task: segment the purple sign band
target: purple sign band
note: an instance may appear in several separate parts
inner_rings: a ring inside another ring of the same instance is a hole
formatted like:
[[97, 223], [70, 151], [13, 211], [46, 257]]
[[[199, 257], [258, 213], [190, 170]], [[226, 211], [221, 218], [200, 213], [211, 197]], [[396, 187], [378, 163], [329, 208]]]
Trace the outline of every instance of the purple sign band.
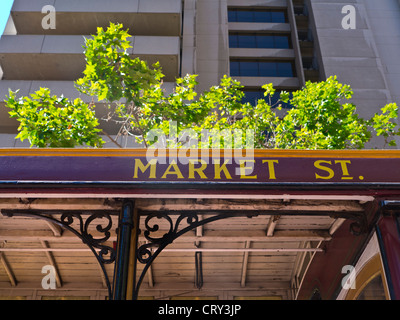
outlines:
[[174, 160], [167, 159], [166, 163], [161, 163], [155, 159], [149, 160], [144, 156], [36, 156], [7, 156], [0, 156], [0, 182], [98, 182], [122, 182], [126, 183], [139, 182], [198, 182], [293, 183], [297, 182], [324, 183], [400, 183], [400, 158], [358, 158], [300, 157], [258, 156], [251, 159], [242, 159], [226, 158], [192, 159], [184, 163]]

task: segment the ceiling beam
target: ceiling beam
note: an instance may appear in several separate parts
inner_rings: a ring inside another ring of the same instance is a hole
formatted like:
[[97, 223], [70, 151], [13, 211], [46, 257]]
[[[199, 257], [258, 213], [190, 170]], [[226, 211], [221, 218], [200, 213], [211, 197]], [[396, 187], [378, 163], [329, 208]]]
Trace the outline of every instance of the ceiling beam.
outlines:
[[[147, 273], [147, 277], [148, 283], [149, 288], [153, 288], [154, 286], [154, 280], [153, 273], [152, 264], [150, 264], [146, 273]], [[144, 243], [149, 243], [149, 241], [145, 241]], [[138, 244], [138, 248], [140, 245], [142, 244]]]
[[[14, 275], [14, 274], [11, 269], [7, 262], [3, 253], [4, 252], [0, 252], [0, 260], [5, 270], [10, 282], [12, 287], [14, 287], [17, 285], [17, 281]], [[2, 249], [4, 248], [0, 248], [0, 250]]]
[[[324, 249], [320, 248], [288, 248], [280, 247], [278, 243], [277, 246], [273, 248], [195, 248], [197, 247], [189, 248], [170, 248], [168, 247], [162, 250], [162, 252], [302, 252], [306, 253], [311, 252], [324, 252]], [[38, 248], [28, 247], [26, 248], [21, 247], [17, 248], [0, 248], [0, 253], [3, 252], [91, 252], [91, 249], [87, 248]], [[100, 249], [95, 249], [96, 251], [100, 251]]]
[[100, 210], [120, 210], [121, 206], [120, 202], [113, 199], [103, 198], [99, 199], [89, 198], [75, 199], [77, 198], [41, 198], [37, 199], [7, 198], [0, 198], [0, 209], [9, 210], [60, 210], [58, 211], [67, 210], [77, 210], [81, 211]]
[[[260, 242], [281, 242], [304, 241], [330, 241], [332, 237], [327, 230], [276, 230], [273, 236], [267, 236], [264, 230], [256, 230], [252, 231], [248, 230], [202, 230], [203, 236], [198, 236], [193, 233], [187, 233], [178, 238], [173, 242], [197, 242], [195, 241], [208, 242], [245, 241]], [[16, 230], [0, 230], [0, 241], [30, 242], [35, 241], [50, 241], [53, 243], [61, 242], [82, 243], [82, 240], [66, 229], [60, 237], [55, 237], [52, 231], [34, 230]], [[90, 234], [96, 238], [104, 236], [104, 234], [94, 231]], [[116, 236], [114, 231], [108, 241], [116, 241]], [[145, 236], [140, 236], [138, 241], [146, 241]], [[167, 231], [159, 231], [158, 233], [154, 233], [154, 235], [161, 235]]]
[[[300, 282], [299, 273], [301, 268], [305, 253], [303, 252], [298, 252], [296, 258], [294, 265], [292, 269], [291, 282], [291, 289], [294, 290], [293, 294], [295, 297], [300, 286]], [[305, 248], [306, 246], [309, 242], [304, 241], [300, 241], [299, 248]]]
[[[267, 237], [265, 231], [259, 230], [249, 231], [251, 230], [203, 230], [203, 236], [198, 236], [192, 233], [188, 233], [177, 238], [174, 242], [194, 242], [198, 241], [207, 242], [245, 241], [260, 242], [281, 242], [304, 241], [330, 241], [332, 238], [328, 231], [322, 230], [276, 230], [273, 236]], [[66, 229], [60, 237], [55, 237], [51, 231], [35, 230], [20, 230], [0, 230], [0, 241], [28, 242], [37, 241], [50, 241], [55, 243], [60, 242], [82, 243], [82, 240]], [[94, 231], [90, 234], [96, 238], [104, 236], [104, 234]], [[109, 241], [116, 241], [116, 236], [114, 232], [109, 239]], [[146, 241], [145, 236], [140, 236], [138, 241]], [[154, 235], [161, 235], [167, 231], [159, 231], [158, 233], [154, 233]]]
[[336, 219], [333, 223], [329, 231], [329, 234], [333, 235], [340, 227], [345, 221], [347, 219], [340, 218], [338, 219]]
[[153, 288], [154, 287], [154, 283], [153, 272], [151, 264], [148, 268], [147, 272], [148, 282], [149, 288]]
[[[201, 225], [196, 228], [195, 233], [196, 237], [201, 238], [202, 238], [204, 234], [203, 235], [203, 230], [204, 226], [202, 225]], [[198, 247], [200, 247], [200, 241], [198, 240], [195, 241], [195, 246]], [[202, 215], [199, 215], [198, 218], [199, 221], [202, 221], [203, 217]]]
[[[246, 279], [248, 263], [249, 255], [249, 251], [245, 251], [243, 255], [242, 269], [241, 274], [241, 287], [245, 287], [246, 285]], [[246, 241], [245, 244], [245, 249], [250, 249], [251, 243], [250, 241]]]
[[[289, 281], [285, 281], [279, 280], [273, 281], [260, 282], [248, 282], [245, 288], [241, 288], [239, 282], [205, 282], [202, 288], [202, 290], [245, 290], [253, 291], [266, 290], [273, 290], [288, 289], [290, 285]], [[145, 290], [172, 290], [170, 291], [179, 290], [194, 290], [194, 292], [198, 292], [198, 290], [193, 288], [193, 283], [172, 282], [156, 282], [153, 288], [149, 288], [148, 283], [144, 282], [141, 286], [141, 293]], [[63, 285], [63, 290], [101, 290], [107, 295], [107, 289], [105, 289], [101, 283], [95, 282], [74, 282], [68, 283], [68, 282]], [[37, 281], [31, 281], [21, 282], [20, 280], [15, 288], [11, 288], [9, 284], [4, 282], [0, 283], [0, 290], [4, 289], [8, 290], [13, 289], [28, 289], [37, 290], [38, 286]]]
[[[51, 251], [45, 251], [45, 253], [49, 261], [50, 265], [54, 267], [55, 272], [56, 284], [58, 288], [61, 288], [62, 286], [62, 282], [60, 274], [55, 260], [53, 255]], [[46, 249], [50, 249], [50, 247], [47, 241], [42, 241], [44, 240], [40, 241], [43, 248]]]
[[45, 222], [51, 230], [52, 231], [54, 236], [56, 237], [60, 237], [62, 235], [63, 229], [58, 225], [49, 221], [45, 221]]
[[280, 218], [280, 216], [271, 216], [267, 227], [266, 234], [268, 237], [272, 237], [274, 235], [274, 231], [277, 224]]
[[[107, 288], [107, 283], [105, 275], [100, 265], [100, 264], [97, 263], [97, 267], [99, 271], [102, 281], [103, 288]], [[105, 270], [106, 272], [108, 271], [106, 270]]]
[[323, 212], [338, 211], [361, 212], [365, 210], [359, 201], [343, 200], [293, 200], [289, 202], [281, 200], [271, 200], [253, 199], [250, 201], [247, 199], [137, 199], [136, 204], [138, 209], [144, 212], [175, 211], [215, 211], [224, 210], [243, 211], [247, 210], [254, 211], [260, 210], [269, 211], [285, 211], [289, 210], [296, 211], [319, 211]]

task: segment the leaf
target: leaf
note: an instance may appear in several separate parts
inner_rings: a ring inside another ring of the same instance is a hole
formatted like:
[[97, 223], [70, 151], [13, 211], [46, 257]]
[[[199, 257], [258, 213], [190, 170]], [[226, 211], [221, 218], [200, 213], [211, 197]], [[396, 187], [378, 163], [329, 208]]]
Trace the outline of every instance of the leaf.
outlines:
[[[259, 100], [255, 106], [243, 102], [244, 92], [240, 82], [226, 75], [221, 78], [220, 83], [200, 93], [196, 92], [197, 75], [188, 75], [177, 78], [172, 92], [166, 92], [163, 87], [163, 74], [159, 62], [149, 66], [146, 61], [130, 56], [128, 50], [131, 46], [130, 35], [121, 24], [110, 23], [108, 29], [98, 28], [97, 34], [85, 39], [84, 51], [86, 67], [81, 78], [75, 81], [75, 88], [81, 93], [107, 103], [109, 114], [105, 120], [114, 122], [120, 126], [120, 132], [134, 137], [138, 141], [150, 146], [152, 142], [146, 140], [146, 135], [154, 129], [160, 129], [167, 136], [174, 131], [181, 132], [187, 128], [199, 134], [205, 130], [218, 130], [225, 133], [220, 140], [227, 139], [232, 130], [253, 131], [254, 148], [309, 149], [329, 149], [362, 148], [372, 137], [371, 129], [378, 135], [382, 135], [391, 147], [396, 143], [391, 138], [400, 134], [396, 121], [398, 114], [397, 104], [389, 104], [383, 107], [380, 114], [375, 114], [371, 119], [365, 120], [357, 114], [356, 106], [348, 101], [354, 94], [349, 85], [339, 83], [335, 75], [325, 81], [317, 82], [308, 81], [302, 89], [292, 92], [280, 91], [280, 101], [275, 105], [270, 107], [269, 100], [277, 92], [272, 83], [263, 84], [264, 98]], [[99, 147], [104, 143], [99, 136], [99, 121], [96, 117], [94, 104], [89, 105], [78, 99], [71, 101], [64, 97], [51, 96], [50, 89], [41, 88], [29, 97], [17, 97], [18, 92], [10, 91], [6, 104], [9, 109], [9, 116], [20, 121], [18, 139], [28, 139], [34, 145], [41, 147], [73, 147], [79, 145]], [[165, 143], [178, 147], [184, 147], [184, 143], [171, 136]], [[238, 138], [240, 148], [245, 148], [245, 134]], [[289, 103], [293, 108], [286, 111], [281, 107], [282, 103]], [[207, 139], [197, 146], [210, 147]], [[171, 120], [177, 125], [175, 129], [170, 128]]]

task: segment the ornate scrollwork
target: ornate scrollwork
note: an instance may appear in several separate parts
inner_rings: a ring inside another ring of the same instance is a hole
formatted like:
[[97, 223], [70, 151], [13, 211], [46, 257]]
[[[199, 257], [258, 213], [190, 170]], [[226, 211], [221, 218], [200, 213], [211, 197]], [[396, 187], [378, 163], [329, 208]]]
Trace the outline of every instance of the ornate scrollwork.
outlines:
[[[145, 264], [145, 266], [136, 285], [135, 291], [137, 295], [141, 284], [146, 273], [151, 264], [158, 255], [165, 247], [173, 242], [177, 238], [185, 233], [198, 227], [214, 221], [239, 215], [234, 212], [217, 214], [208, 218], [200, 220], [196, 212], [188, 211], [190, 212], [183, 212], [176, 218], [175, 224], [168, 212], [159, 212], [150, 214], [146, 217], [144, 225], [146, 229], [143, 233], [144, 237], [147, 239], [148, 243], [141, 245], [137, 250], [137, 258], [139, 262]], [[160, 230], [160, 223], [154, 221], [154, 219], [165, 220], [168, 226], [166, 232], [159, 236], [153, 235]]]
[[[84, 223], [81, 214], [77, 213], [71, 213], [63, 213], [60, 220], [64, 227], [71, 227], [75, 220], [79, 220], [79, 236], [83, 243], [94, 248], [100, 249], [98, 256], [101, 262], [107, 264], [113, 263], [115, 260], [115, 250], [108, 246], [101, 244], [109, 239], [111, 235], [110, 230], [112, 227], [112, 220], [111, 216], [107, 213], [103, 212], [97, 212], [91, 215], [90, 215]], [[89, 227], [95, 219], [107, 219], [107, 225], [99, 224], [96, 226], [96, 230], [105, 235], [101, 238], [95, 238], [91, 235], [89, 231]], [[106, 259], [105, 256], [109, 256]]]
[[[188, 212], [180, 215], [177, 219], [174, 226], [173, 221], [169, 215], [165, 213], [153, 213], [146, 217], [145, 224], [146, 229], [143, 234], [144, 236], [149, 242], [139, 247], [137, 252], [138, 256], [138, 260], [142, 263], [147, 263], [152, 260], [153, 254], [153, 250], [150, 250], [153, 248], [157, 250], [160, 248], [164, 248], [182, 234], [198, 226], [199, 226], [199, 219], [197, 214], [192, 212]], [[169, 230], [161, 236], [157, 237], [151, 235], [159, 230], [159, 224], [156, 223], [152, 224], [151, 223], [155, 218], [160, 219], [166, 220], [169, 226]], [[181, 229], [181, 224], [185, 219], [187, 226]]]
[[[116, 254], [114, 248], [104, 245], [111, 235], [110, 231], [112, 227], [112, 219], [110, 214], [106, 212], [64, 212], [58, 221], [53, 215], [60, 212], [40, 212], [33, 210], [20, 211], [10, 210], [2, 210], [2, 214], [9, 217], [16, 216], [24, 216], [42, 219], [54, 223], [71, 232], [81, 239], [83, 243], [89, 247], [97, 260], [102, 270], [105, 277], [109, 295], [111, 298], [112, 294], [111, 286], [104, 264], [109, 264], [114, 262], [116, 258]], [[103, 219], [107, 220], [96, 225], [96, 230], [102, 234], [101, 238], [96, 238], [90, 233], [89, 226], [97, 219]], [[86, 219], [86, 221], [83, 220], [82, 216], [87, 214], [89, 215]], [[78, 224], [78, 229], [73, 225], [76, 223]]]

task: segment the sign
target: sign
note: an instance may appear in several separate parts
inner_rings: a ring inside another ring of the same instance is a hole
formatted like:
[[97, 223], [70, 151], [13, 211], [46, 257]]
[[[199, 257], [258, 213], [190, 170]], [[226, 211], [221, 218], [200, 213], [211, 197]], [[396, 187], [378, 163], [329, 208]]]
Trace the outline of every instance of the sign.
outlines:
[[369, 183], [400, 183], [400, 152], [396, 150], [386, 151], [297, 151], [254, 150], [252, 156], [227, 156], [222, 153], [218, 157], [210, 151], [197, 156], [190, 155], [184, 159], [170, 154], [166, 157], [151, 156], [143, 149], [104, 150], [98, 149], [23, 149], [25, 150], [10, 149], [0, 152], [0, 183], [54, 182], [61, 183], [130, 183], [135, 184], [145, 182], [201, 183], [205, 182], [226, 183], [339, 183], [347, 184], [352, 183], [364, 184]]

